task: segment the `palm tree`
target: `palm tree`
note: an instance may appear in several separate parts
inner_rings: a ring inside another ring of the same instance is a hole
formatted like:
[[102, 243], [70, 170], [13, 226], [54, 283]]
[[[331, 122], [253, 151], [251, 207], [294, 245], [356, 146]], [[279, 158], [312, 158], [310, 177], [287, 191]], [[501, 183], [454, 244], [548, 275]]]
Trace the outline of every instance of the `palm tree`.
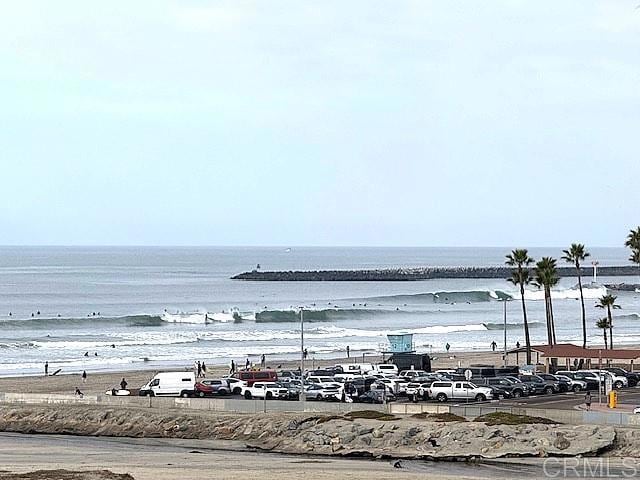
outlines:
[[632, 229], [629, 233], [625, 242], [625, 246], [629, 247], [632, 253], [629, 259], [632, 263], [638, 264], [639, 269], [640, 271], [640, 226], [634, 230]]
[[607, 339], [607, 331], [610, 327], [610, 325], [609, 321], [607, 317], [606, 317], [599, 319], [596, 323], [596, 327], [603, 330], [604, 340], [604, 348], [606, 349], [608, 348]]
[[523, 315], [523, 321], [525, 341], [527, 365], [531, 365], [531, 346], [525, 299], [525, 286], [529, 284], [532, 280], [529, 271], [527, 267], [534, 262], [533, 258], [529, 257], [527, 249], [514, 249], [510, 254], [506, 255], [506, 264], [514, 268], [512, 272], [512, 277], [507, 280], [515, 285], [519, 286], [520, 291]]
[[637, 250], [640, 249], [640, 226], [634, 230], [632, 229], [629, 233], [625, 242], [625, 245], [633, 250]]
[[609, 324], [609, 334], [610, 348], [613, 349], [612, 326], [612, 316], [611, 309], [620, 309], [621, 307], [615, 303], [617, 297], [610, 294], [607, 294], [600, 298], [598, 304], [597, 302], [596, 307], [605, 309], [606, 307], [607, 312], [607, 316]]
[[583, 339], [583, 348], [586, 348], [587, 342], [586, 317], [582, 283], [581, 280], [581, 276], [580, 263], [590, 256], [590, 253], [585, 250], [585, 246], [581, 244], [572, 243], [568, 250], [563, 250], [564, 256], [561, 258], [568, 263], [571, 263], [575, 266], [578, 279], [578, 283], [580, 294], [582, 319]]
[[549, 257], [544, 257], [536, 264], [535, 275], [535, 285], [544, 289], [548, 339], [548, 344], [553, 345], [556, 343], [551, 294], [551, 288], [559, 282], [556, 265], [557, 263], [556, 259]]

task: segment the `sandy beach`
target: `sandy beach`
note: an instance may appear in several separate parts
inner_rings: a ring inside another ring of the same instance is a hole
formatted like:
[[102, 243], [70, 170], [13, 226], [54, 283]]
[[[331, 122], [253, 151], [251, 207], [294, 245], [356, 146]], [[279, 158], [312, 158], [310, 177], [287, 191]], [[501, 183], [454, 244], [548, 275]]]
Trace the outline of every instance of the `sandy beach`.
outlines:
[[[147, 382], [158, 370], [127, 371], [98, 373], [89, 373], [85, 384], [79, 374], [64, 374], [64, 372], [54, 376], [24, 376], [0, 378], [0, 392], [27, 393], [42, 393], [73, 394], [77, 386], [85, 394], [97, 394], [118, 386], [124, 377], [127, 382], [129, 388], [138, 388]], [[473, 364], [489, 364], [502, 365], [502, 354], [498, 352], [479, 352], [459, 352], [447, 354], [435, 354], [432, 363], [432, 370], [467, 366]], [[309, 368], [356, 362], [360, 359], [356, 357], [347, 358], [343, 357], [323, 360], [307, 361], [305, 367]], [[209, 365], [207, 369], [207, 378], [214, 378], [228, 373], [228, 365]], [[267, 363], [268, 367], [275, 368], [279, 366], [284, 369], [299, 367], [299, 362], [274, 360]], [[366, 362], [372, 362], [380, 361], [380, 357], [366, 356]], [[182, 369], [170, 369], [161, 371], [191, 369], [193, 364], [191, 362]]]
[[[82, 476], [81, 472], [95, 471], [107, 468], [116, 473], [129, 473], [137, 480], [173, 479], [196, 478], [206, 475], [217, 479], [263, 478], [268, 467], [268, 478], [290, 479], [331, 480], [347, 478], [357, 480], [370, 480], [394, 478], [403, 479], [448, 479], [535, 478], [541, 473], [541, 466], [521, 463], [476, 464], [412, 461], [404, 461], [402, 469], [393, 468], [392, 463], [384, 460], [325, 458], [227, 450], [232, 446], [221, 442], [197, 440], [163, 439], [100, 438], [51, 435], [28, 435], [1, 433], [0, 438], [0, 456], [3, 470], [22, 474], [39, 470], [55, 470], [64, 469], [78, 472], [78, 479], [97, 478], [89, 474]], [[61, 475], [53, 475], [47, 478], [61, 478]], [[15, 477], [0, 475], [2, 479]], [[44, 478], [34, 476], [21, 478]]]

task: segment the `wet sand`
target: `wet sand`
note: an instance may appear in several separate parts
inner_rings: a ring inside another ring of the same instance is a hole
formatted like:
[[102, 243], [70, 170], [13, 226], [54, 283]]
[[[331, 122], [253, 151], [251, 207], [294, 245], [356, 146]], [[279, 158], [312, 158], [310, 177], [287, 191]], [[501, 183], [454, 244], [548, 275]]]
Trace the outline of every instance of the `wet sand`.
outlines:
[[[55, 376], [29, 376], [0, 378], [0, 392], [73, 394], [77, 386], [84, 394], [93, 394], [102, 393], [113, 388], [117, 388], [123, 377], [128, 383], [128, 388], [138, 388], [146, 383], [158, 370], [137, 370], [132, 371], [97, 373], [89, 373], [85, 384], [79, 374], [59, 374]], [[463, 367], [472, 364], [489, 364], [502, 365], [502, 354], [498, 352], [453, 352], [449, 354], [434, 354], [435, 360], [432, 361], [432, 370], [458, 367], [459, 363]], [[342, 358], [324, 360], [306, 361], [306, 368], [311, 368], [360, 361], [361, 357]], [[207, 367], [207, 378], [215, 378], [228, 373], [228, 366], [222, 365], [212, 365]], [[268, 361], [267, 366], [274, 368], [280, 366], [284, 369], [299, 367], [299, 363], [294, 361], [275, 361]], [[379, 362], [380, 357], [366, 356], [366, 362], [371, 363]], [[189, 362], [183, 369], [168, 369], [160, 371], [181, 370], [188, 370], [193, 368], [193, 363]], [[55, 371], [54, 367], [49, 369]]]
[[264, 453], [244, 450], [242, 445], [204, 440], [107, 438], [48, 435], [28, 435], [0, 433], [0, 470], [18, 473], [62, 469], [81, 471], [107, 469], [116, 473], [129, 473], [137, 480], [182, 480], [186, 478], [246, 479], [263, 478], [322, 480], [351, 479], [355, 480], [410, 479], [462, 479], [538, 478], [542, 472], [540, 466], [529, 466], [514, 464], [476, 464], [439, 462], [401, 461], [402, 468], [394, 468], [392, 461], [384, 460], [325, 458]]

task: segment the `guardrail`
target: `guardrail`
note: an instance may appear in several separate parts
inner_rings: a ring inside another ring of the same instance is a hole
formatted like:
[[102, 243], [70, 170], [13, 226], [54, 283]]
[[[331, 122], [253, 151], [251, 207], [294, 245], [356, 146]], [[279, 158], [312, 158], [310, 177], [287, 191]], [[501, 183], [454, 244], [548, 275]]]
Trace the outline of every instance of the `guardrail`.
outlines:
[[372, 404], [304, 401], [304, 411], [302, 403], [298, 401], [262, 400], [249, 400], [229, 398], [190, 398], [168, 397], [150, 397], [91, 395], [78, 396], [55, 394], [36, 394], [0, 393], [0, 403], [21, 404], [64, 404], [122, 406], [168, 410], [179, 409], [236, 413], [261, 413], [265, 412], [314, 413], [338, 414], [361, 410], [385, 411], [397, 415], [410, 415], [422, 413], [451, 413], [471, 419], [490, 413], [501, 412], [547, 418], [561, 423], [574, 425], [589, 424], [634, 427], [640, 427], [640, 415], [623, 412], [609, 412], [489, 406], [479, 404], [467, 405], [423, 403], [391, 403], [386, 405]]
[[[169, 397], [146, 397], [124, 396], [90, 395], [79, 396], [55, 394], [36, 394], [0, 393], [0, 402], [18, 404], [70, 404], [89, 405], [122, 406], [152, 408], [163, 410], [182, 409], [242, 413], [261, 413], [265, 411], [270, 412], [303, 412], [303, 404], [298, 401], [265, 400], [257, 399], [251, 400], [228, 398], [191, 398]], [[304, 412], [332, 413], [336, 414], [365, 409], [370, 410], [386, 411], [386, 405], [376, 405], [355, 403], [321, 402], [305, 401], [304, 406]]]

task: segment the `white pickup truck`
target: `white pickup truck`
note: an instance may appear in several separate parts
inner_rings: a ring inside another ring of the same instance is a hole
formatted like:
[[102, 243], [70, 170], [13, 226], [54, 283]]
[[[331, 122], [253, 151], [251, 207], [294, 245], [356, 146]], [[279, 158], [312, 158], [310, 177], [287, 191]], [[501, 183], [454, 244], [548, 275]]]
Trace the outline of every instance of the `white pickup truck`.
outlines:
[[428, 391], [430, 398], [434, 398], [440, 402], [445, 402], [450, 399], [468, 399], [478, 401], [484, 401], [492, 398], [493, 394], [492, 388], [484, 387], [479, 387], [472, 383], [467, 381], [434, 381], [431, 385]]
[[287, 399], [288, 397], [288, 389], [283, 387], [277, 383], [273, 382], [256, 382], [251, 386], [244, 387], [242, 394], [246, 399], [259, 398], [274, 399], [274, 398]]

